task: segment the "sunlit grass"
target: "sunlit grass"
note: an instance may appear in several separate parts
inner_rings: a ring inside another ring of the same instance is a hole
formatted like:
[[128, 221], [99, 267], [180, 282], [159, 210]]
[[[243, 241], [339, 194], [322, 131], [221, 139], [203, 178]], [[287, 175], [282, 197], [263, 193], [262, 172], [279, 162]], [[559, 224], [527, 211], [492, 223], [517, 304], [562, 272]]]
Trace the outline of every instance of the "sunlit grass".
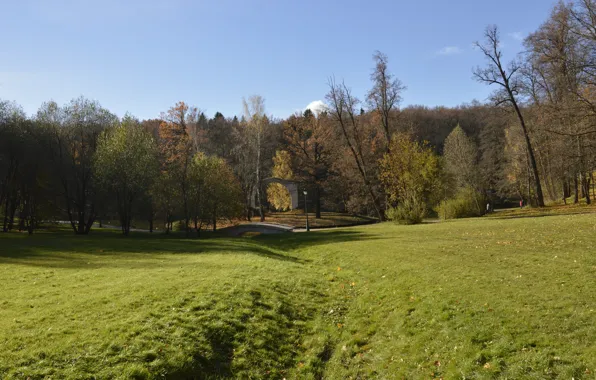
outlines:
[[513, 215], [411, 226], [384, 224], [338, 230], [234, 239], [218, 238], [198, 240], [140, 234], [126, 238], [105, 231], [84, 238], [66, 233], [14, 234], [0, 235], [0, 378], [217, 378], [221, 377], [262, 378], [556, 378], [593, 378], [596, 370], [596, 220], [595, 214], [517, 218]]

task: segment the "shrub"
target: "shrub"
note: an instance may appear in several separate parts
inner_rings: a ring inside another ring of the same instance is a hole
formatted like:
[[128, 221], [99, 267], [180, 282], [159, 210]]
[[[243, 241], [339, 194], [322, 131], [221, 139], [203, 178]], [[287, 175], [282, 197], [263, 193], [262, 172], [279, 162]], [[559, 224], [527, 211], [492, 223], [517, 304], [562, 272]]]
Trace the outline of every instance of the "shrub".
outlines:
[[397, 207], [388, 209], [386, 213], [387, 220], [395, 221], [403, 224], [417, 224], [421, 223], [426, 214], [427, 209], [426, 204], [418, 199], [404, 199]]
[[426, 142], [422, 143], [417, 142], [410, 134], [399, 133], [394, 135], [391, 144], [391, 150], [380, 161], [380, 179], [384, 186], [389, 202], [397, 204], [397, 208], [388, 210], [387, 214], [388, 218], [406, 224], [413, 224], [420, 223], [428, 211], [439, 202], [437, 198], [442, 192], [442, 164], [440, 159]]
[[482, 205], [484, 204], [484, 197], [472, 188], [464, 188], [458, 192], [454, 198], [442, 201], [436, 210], [441, 219], [452, 219], [481, 216], [483, 211]]

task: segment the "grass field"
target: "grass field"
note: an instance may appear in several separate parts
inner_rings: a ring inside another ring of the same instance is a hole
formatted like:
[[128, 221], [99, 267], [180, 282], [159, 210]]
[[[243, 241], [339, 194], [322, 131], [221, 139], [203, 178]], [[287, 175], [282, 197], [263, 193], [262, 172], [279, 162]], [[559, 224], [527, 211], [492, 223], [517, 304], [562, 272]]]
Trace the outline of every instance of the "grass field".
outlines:
[[388, 223], [327, 231], [246, 238], [214, 238], [197, 240], [141, 234], [124, 238], [117, 232], [99, 232], [83, 238], [66, 232], [0, 235], [0, 378], [39, 379], [169, 378], [174, 379], [235, 377], [244, 378], [467, 378], [594, 379], [596, 374], [596, 214], [563, 214], [550, 216], [496, 215], [492, 217], [402, 227]]

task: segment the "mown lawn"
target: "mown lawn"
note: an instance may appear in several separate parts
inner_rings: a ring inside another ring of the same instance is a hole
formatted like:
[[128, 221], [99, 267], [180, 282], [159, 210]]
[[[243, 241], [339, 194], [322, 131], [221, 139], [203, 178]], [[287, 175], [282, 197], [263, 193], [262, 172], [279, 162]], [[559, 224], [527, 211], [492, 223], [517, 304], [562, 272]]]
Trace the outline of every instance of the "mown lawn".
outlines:
[[384, 224], [316, 232], [242, 238], [216, 238], [197, 240], [138, 233], [126, 239], [115, 232], [100, 232], [84, 238], [66, 232], [40, 233], [31, 237], [17, 234], [0, 235], [0, 378], [87, 378], [303, 378], [533, 378], [594, 379], [596, 374], [596, 214], [578, 214], [537, 217], [495, 217], [411, 226]]

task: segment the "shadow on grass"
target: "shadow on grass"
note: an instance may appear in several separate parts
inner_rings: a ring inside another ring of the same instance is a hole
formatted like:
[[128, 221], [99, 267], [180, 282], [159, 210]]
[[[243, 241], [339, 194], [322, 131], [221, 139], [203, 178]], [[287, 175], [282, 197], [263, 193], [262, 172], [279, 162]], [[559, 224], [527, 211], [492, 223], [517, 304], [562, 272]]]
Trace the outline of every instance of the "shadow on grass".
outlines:
[[594, 214], [595, 212], [591, 210], [576, 210], [578, 211], [571, 210], [563, 212], [556, 211], [556, 210], [551, 211], [547, 210], [541, 211], [526, 212], [514, 213], [503, 215], [499, 215], [496, 213], [487, 217], [487, 219], [492, 220], [524, 219], [527, 218], [537, 218], [559, 216], [570, 216], [579, 215]]
[[353, 230], [335, 230], [312, 233], [287, 233], [271, 235], [264, 235], [251, 238], [234, 238], [220, 237], [212, 234], [208, 237], [197, 239], [182, 237], [178, 235], [148, 234], [137, 234], [125, 237], [116, 232], [98, 231], [86, 236], [77, 236], [66, 231], [40, 233], [30, 236], [16, 233], [0, 235], [0, 264], [17, 264], [46, 267], [69, 268], [85, 268], [116, 267], [133, 269], [174, 265], [180, 265], [174, 260], [164, 260], [164, 255], [179, 254], [250, 254], [271, 259], [301, 264], [308, 260], [293, 255], [291, 251], [304, 247], [374, 238], [374, 236]]
[[347, 242], [354, 241], [379, 239], [380, 237], [370, 233], [367, 233], [353, 229], [342, 229], [338, 228], [336, 229], [323, 230], [314, 232], [305, 232], [270, 235], [260, 235], [252, 238], [252, 240], [273, 249], [280, 250], [287, 252], [303, 248], [321, 245]]

